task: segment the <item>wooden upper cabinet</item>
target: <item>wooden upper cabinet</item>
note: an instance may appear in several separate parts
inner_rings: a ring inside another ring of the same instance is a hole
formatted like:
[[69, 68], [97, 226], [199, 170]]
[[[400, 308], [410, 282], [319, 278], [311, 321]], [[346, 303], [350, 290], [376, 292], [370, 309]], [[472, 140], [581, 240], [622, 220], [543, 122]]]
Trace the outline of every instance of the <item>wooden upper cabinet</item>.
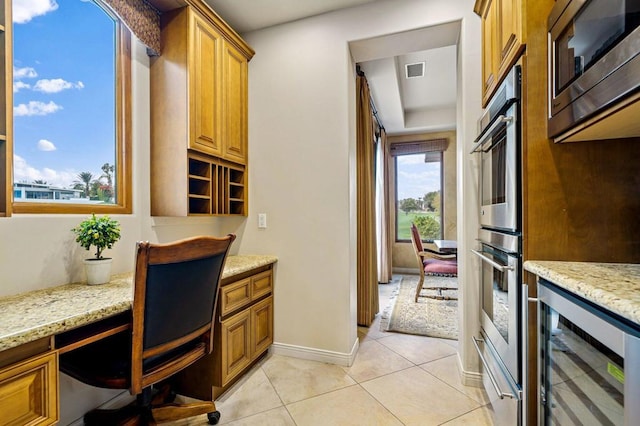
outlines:
[[497, 47], [495, 25], [496, 27], [496, 8], [492, 6], [492, 0], [489, 0], [481, 13], [482, 21], [482, 65], [483, 99], [483, 107], [487, 102], [488, 93], [492, 93], [496, 86], [497, 80], [496, 69], [495, 65], [497, 62]]
[[190, 128], [189, 147], [196, 150], [216, 156], [223, 156], [221, 136], [221, 124], [220, 119], [221, 107], [219, 83], [220, 56], [222, 41], [221, 35], [213, 30], [210, 24], [195, 13], [191, 13], [190, 19], [191, 63], [189, 77], [189, 94]]
[[483, 84], [482, 103], [484, 108], [504, 77], [516, 61], [524, 49], [525, 45], [522, 28], [522, 4], [520, 0], [477, 0], [473, 10], [482, 18], [482, 78]]
[[223, 57], [222, 64], [223, 74], [222, 79], [223, 103], [225, 110], [225, 118], [223, 126], [224, 152], [222, 157], [242, 164], [246, 164], [248, 136], [247, 132], [248, 100], [248, 59], [230, 44], [226, 42], [223, 45]]
[[498, 10], [498, 16], [499, 28], [498, 32], [499, 64], [499, 75], [504, 76], [515, 62], [524, 48], [522, 28], [522, 18], [521, 16], [522, 10], [520, 1], [508, 0], [497, 0], [500, 6]]
[[248, 62], [255, 52], [205, 4], [197, 0], [188, 0], [188, 6], [162, 13], [161, 21], [162, 53], [151, 60], [150, 72], [151, 102], [151, 215], [156, 216], [221, 215], [247, 215], [247, 168]]

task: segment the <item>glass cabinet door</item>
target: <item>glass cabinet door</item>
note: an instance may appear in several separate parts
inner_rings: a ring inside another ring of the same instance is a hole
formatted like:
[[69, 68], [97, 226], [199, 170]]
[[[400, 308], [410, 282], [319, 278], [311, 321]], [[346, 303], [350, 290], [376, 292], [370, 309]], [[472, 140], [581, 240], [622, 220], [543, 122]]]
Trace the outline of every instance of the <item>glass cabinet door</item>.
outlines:
[[588, 333], [547, 305], [541, 303], [541, 332], [543, 337], [541, 351], [541, 406], [542, 424], [549, 425], [624, 425], [624, 390], [625, 370], [624, 359]]

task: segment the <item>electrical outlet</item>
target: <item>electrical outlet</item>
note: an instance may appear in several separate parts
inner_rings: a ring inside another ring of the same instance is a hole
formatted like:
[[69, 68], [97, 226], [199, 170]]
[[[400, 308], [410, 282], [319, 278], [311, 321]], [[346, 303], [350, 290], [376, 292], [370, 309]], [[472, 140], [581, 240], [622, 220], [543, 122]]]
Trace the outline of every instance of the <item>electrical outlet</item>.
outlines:
[[259, 213], [258, 216], [258, 228], [267, 228], [267, 217], [266, 213]]

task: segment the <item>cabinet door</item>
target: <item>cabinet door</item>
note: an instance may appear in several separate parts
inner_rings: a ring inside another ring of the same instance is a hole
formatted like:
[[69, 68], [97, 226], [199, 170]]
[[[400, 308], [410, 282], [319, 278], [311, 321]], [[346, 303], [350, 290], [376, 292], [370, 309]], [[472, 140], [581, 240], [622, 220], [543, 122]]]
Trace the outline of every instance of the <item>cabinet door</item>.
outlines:
[[499, 15], [498, 21], [500, 25], [497, 30], [498, 42], [496, 48], [498, 49], [499, 57], [498, 68], [500, 77], [505, 75], [521, 51], [523, 46], [522, 42], [521, 21], [521, 5], [520, 1], [506, 0], [493, 0], [499, 2], [499, 7], [497, 11]]
[[256, 304], [251, 308], [252, 326], [252, 355], [254, 358], [266, 351], [273, 341], [273, 299], [271, 296], [266, 299]]
[[225, 41], [223, 51], [223, 103], [225, 107], [224, 114], [224, 151], [223, 158], [245, 165], [247, 156], [247, 143], [248, 87], [248, 66], [247, 59], [236, 49]]
[[484, 108], [497, 84], [497, 66], [498, 62], [496, 36], [497, 18], [496, 7], [496, 0], [488, 0], [482, 13], [482, 79], [483, 77], [482, 104]]
[[58, 375], [57, 352], [49, 352], [11, 365], [0, 370], [0, 425], [49, 425], [54, 424], [59, 420], [58, 407]]
[[222, 156], [220, 116], [219, 69], [220, 54], [222, 39], [212, 26], [195, 13], [191, 13], [191, 48], [189, 82], [189, 116], [190, 131], [189, 147], [198, 151], [217, 156]]
[[247, 309], [222, 322], [221, 326], [222, 376], [222, 386], [226, 385], [232, 379], [238, 374], [242, 372], [244, 368], [250, 364], [251, 360], [251, 310]]

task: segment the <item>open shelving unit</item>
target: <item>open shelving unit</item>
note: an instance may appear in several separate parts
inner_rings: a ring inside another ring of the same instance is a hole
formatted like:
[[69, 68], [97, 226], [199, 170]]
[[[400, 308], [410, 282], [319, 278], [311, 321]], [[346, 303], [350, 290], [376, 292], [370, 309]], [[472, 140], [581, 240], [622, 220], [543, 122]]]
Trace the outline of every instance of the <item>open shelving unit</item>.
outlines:
[[218, 158], [190, 153], [188, 160], [188, 215], [246, 215], [245, 167], [226, 162]]

